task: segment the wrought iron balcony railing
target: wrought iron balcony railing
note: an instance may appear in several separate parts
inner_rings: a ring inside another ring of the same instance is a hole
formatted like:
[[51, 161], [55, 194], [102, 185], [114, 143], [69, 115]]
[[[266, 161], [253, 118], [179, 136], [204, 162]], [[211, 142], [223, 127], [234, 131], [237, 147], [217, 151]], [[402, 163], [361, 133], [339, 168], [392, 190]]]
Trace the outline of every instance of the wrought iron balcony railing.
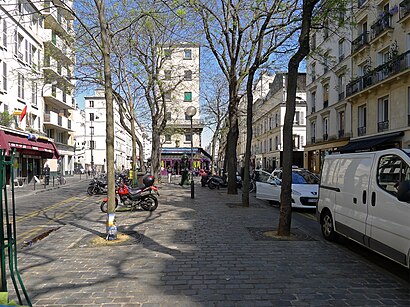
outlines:
[[378, 122], [378, 132], [382, 132], [388, 130], [389, 128], [389, 122], [387, 119], [386, 121]]
[[367, 31], [365, 31], [355, 39], [352, 42], [352, 53], [354, 53], [361, 49], [361, 48], [369, 43], [369, 32]]
[[410, 50], [398, 56], [391, 60], [386, 63], [379, 66], [365, 75], [349, 83], [346, 87], [346, 97], [348, 97], [363, 90], [384, 80], [394, 75], [410, 68]]
[[399, 5], [399, 18], [402, 19], [410, 14], [410, 0], [403, 0]]
[[358, 136], [362, 136], [366, 134], [366, 126], [362, 126], [364, 127], [359, 127], [358, 130]]
[[375, 38], [387, 29], [391, 28], [392, 23], [391, 22], [391, 14], [387, 12], [385, 12], [382, 17], [381, 17], [371, 26], [372, 32], [372, 38]]

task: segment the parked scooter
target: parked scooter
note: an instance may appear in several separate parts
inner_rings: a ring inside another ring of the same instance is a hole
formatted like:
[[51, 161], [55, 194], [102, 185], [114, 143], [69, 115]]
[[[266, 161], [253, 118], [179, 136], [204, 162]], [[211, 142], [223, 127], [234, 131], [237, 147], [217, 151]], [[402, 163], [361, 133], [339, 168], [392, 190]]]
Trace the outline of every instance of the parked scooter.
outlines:
[[[156, 196], [159, 196], [158, 188], [154, 185], [155, 177], [151, 175], [147, 175], [143, 177], [143, 186], [133, 189], [128, 186], [123, 182], [119, 185], [116, 191], [117, 196], [115, 202], [115, 207], [125, 207], [131, 210], [136, 210], [141, 209], [148, 211], [154, 211], [158, 206], [158, 200]], [[104, 198], [100, 206], [101, 211], [106, 213], [108, 208], [108, 203], [107, 205], [108, 198]]]
[[[224, 179], [228, 177], [226, 176], [225, 178], [220, 176], [215, 175], [211, 175], [213, 176], [210, 176], [207, 182], [208, 187], [211, 189], [215, 189], [215, 188], [219, 189], [221, 187], [227, 187], [228, 185], [227, 179]], [[236, 176], [236, 180], [237, 188], [242, 188], [242, 180], [239, 174], [237, 172]]]

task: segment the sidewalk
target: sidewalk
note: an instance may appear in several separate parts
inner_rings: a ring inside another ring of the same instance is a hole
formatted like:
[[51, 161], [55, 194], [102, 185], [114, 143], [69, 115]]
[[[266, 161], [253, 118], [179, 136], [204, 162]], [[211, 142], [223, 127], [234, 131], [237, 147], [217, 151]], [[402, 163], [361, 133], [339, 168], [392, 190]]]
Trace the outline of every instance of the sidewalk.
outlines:
[[408, 283], [402, 281], [340, 245], [327, 242], [321, 238], [319, 224], [307, 229], [294, 218], [292, 222], [292, 232], [296, 236], [291, 240], [278, 240], [268, 235], [277, 227], [279, 211], [251, 195], [251, 207], [240, 207], [241, 195], [226, 195], [226, 189], [212, 190], [195, 185], [195, 199], [190, 198], [190, 186], [181, 187], [175, 182], [170, 184], [164, 183], [160, 186], [159, 208], [153, 212], [120, 212], [116, 214], [119, 231], [130, 236], [131, 240], [116, 246], [93, 246], [89, 243], [96, 233], [104, 233], [106, 215], [96, 210], [81, 219], [64, 226], [33, 246], [19, 251], [19, 265], [24, 283], [35, 306], [270, 306], [410, 306], [410, 288]]

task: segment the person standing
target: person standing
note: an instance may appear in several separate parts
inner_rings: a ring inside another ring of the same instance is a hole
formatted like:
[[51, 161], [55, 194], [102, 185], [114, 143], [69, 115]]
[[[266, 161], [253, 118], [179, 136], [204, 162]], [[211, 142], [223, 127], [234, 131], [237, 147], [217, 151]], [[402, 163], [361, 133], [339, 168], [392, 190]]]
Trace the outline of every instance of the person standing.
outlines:
[[49, 185], [50, 171], [50, 169], [47, 163], [44, 168], [45, 182], [46, 185]]
[[172, 173], [172, 167], [169, 165], [168, 164], [167, 171], [168, 179], [168, 183], [171, 183]]

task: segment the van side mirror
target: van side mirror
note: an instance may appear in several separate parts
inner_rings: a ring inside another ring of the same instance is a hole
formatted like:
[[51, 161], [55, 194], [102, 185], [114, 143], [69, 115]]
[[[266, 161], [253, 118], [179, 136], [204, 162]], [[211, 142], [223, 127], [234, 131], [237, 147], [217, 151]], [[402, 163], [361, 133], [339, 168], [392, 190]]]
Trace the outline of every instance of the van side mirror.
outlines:
[[399, 201], [408, 202], [410, 201], [410, 180], [405, 180], [407, 181], [400, 182], [398, 187], [397, 198]]

